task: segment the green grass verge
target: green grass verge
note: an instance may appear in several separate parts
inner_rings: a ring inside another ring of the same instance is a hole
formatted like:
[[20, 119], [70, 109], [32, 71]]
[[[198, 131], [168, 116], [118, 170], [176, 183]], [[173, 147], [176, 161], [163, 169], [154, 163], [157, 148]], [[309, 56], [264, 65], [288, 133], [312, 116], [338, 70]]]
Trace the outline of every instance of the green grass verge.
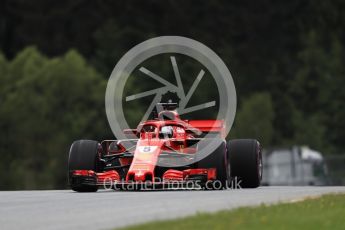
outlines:
[[233, 229], [237, 230], [248, 229], [253, 229], [258, 230], [263, 229], [267, 230], [288, 229], [309, 229], [313, 230], [318, 229], [345, 229], [345, 194], [339, 194], [337, 195], [326, 195], [316, 199], [308, 199], [304, 201], [293, 203], [285, 203], [267, 206], [263, 205], [256, 207], [249, 207], [226, 211], [222, 211], [211, 214], [202, 213], [194, 216], [179, 219], [164, 221], [159, 221], [128, 227], [123, 229], [129, 230], [140, 229], [193, 229], [204, 230], [215, 229]]

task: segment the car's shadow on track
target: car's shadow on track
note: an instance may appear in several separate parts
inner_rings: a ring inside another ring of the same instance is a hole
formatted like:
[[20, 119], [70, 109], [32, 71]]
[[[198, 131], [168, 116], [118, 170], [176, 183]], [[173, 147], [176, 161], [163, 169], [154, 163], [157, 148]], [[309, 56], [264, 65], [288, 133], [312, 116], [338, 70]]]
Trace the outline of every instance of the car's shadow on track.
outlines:
[[88, 194], [103, 193], [101, 194], [108, 193], [148, 193], [167, 192], [212, 192], [225, 192], [243, 190], [243, 191], [248, 190], [254, 190], [252, 189], [228, 189], [218, 190], [198, 189], [159, 189], [135, 190], [124, 190], [106, 189], [101, 189], [96, 192], [77, 192], [70, 190], [66, 190], [66, 192], [74, 194]]

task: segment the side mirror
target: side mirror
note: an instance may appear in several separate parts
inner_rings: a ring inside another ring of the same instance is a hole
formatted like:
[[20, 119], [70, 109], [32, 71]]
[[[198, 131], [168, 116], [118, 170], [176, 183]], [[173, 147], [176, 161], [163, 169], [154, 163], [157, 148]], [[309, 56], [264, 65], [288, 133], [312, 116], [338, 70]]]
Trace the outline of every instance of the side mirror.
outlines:
[[139, 132], [138, 134], [137, 129], [124, 129], [123, 132], [125, 135], [131, 135], [132, 137], [132, 135], [136, 137], [138, 137]]
[[190, 127], [189, 127], [185, 129], [186, 133], [195, 135], [199, 136], [202, 135], [202, 131], [196, 128]]

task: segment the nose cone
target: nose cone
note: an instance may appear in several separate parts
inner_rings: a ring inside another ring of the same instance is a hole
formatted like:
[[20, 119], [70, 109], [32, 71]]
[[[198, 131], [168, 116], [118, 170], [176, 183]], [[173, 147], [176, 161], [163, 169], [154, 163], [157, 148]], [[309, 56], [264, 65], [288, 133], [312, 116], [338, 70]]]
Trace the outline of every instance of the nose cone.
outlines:
[[140, 181], [141, 182], [145, 181], [145, 173], [141, 171], [137, 171], [136, 173], [135, 171], [134, 177], [135, 181]]
[[143, 182], [150, 181], [152, 182], [153, 178], [153, 173], [152, 175], [151, 171], [145, 171], [140, 170], [136, 171], [133, 171], [128, 174], [127, 181]]
[[154, 177], [154, 172], [163, 143], [164, 145], [164, 140], [156, 139], [149, 140], [151, 141], [145, 140], [139, 140], [136, 148], [132, 162], [127, 174], [126, 181], [139, 181], [143, 182], [148, 181], [153, 181]]

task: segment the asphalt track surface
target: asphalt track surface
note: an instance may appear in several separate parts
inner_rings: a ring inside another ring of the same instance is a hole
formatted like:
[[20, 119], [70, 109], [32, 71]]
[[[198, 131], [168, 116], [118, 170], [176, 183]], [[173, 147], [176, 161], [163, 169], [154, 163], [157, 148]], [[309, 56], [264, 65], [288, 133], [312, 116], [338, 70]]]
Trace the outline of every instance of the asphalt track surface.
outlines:
[[90, 229], [108, 229], [140, 223], [149, 221], [176, 218], [194, 214], [197, 212], [212, 212], [223, 209], [233, 209], [238, 207], [259, 205], [263, 203], [268, 204], [280, 202], [293, 202], [298, 201], [308, 196], [317, 196], [329, 193], [345, 193], [345, 187], [261, 187], [257, 189], [230, 190], [218, 191], [139, 191], [135, 192], [113, 191], [100, 191], [96, 193], [76, 193], [69, 190], [29, 191], [6, 191], [0, 192], [0, 228], [4, 230], [19, 229], [17, 230], [30, 229], [81, 229], [85, 230]]

